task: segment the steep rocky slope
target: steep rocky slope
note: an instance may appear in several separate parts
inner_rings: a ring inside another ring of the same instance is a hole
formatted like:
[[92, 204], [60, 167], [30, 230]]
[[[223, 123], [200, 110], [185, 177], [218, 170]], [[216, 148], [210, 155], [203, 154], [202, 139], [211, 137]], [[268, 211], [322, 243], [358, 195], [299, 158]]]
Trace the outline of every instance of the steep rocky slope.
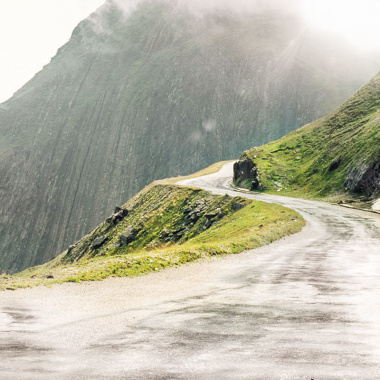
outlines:
[[300, 231], [305, 224], [303, 218], [295, 211], [282, 206], [249, 200], [241, 197], [219, 196], [194, 188], [173, 185], [164, 179], [145, 188], [121, 207], [119, 207], [97, 227], [56, 258], [41, 266], [29, 268], [13, 276], [0, 275], [0, 290], [44, 284], [101, 280], [110, 276], [136, 276], [195, 261], [208, 257], [239, 253], [246, 249], [256, 248], [270, 243], [283, 237]]
[[130, 14], [125, 14], [116, 3], [109, 1], [75, 29], [69, 42], [61, 48], [49, 64], [8, 101], [0, 106], [0, 269], [17, 270], [49, 260], [95, 226], [118, 204], [122, 203], [154, 179], [189, 173], [212, 162], [235, 157], [243, 150], [279, 137], [296, 128], [328, 113], [364, 83], [374, 73], [373, 64], [368, 58], [359, 58], [351, 48], [333, 36], [323, 36], [306, 29], [295, 16], [278, 12], [255, 12], [244, 14], [209, 10], [201, 15], [187, 11], [180, 1], [158, 0], [143, 2]]
[[340, 193], [347, 196], [360, 196], [371, 199], [380, 195], [380, 73], [367, 84], [338, 109], [330, 115], [293, 132], [281, 139], [263, 146], [246, 151], [235, 165], [234, 176], [235, 183], [256, 190], [267, 190], [316, 196], [324, 196]]

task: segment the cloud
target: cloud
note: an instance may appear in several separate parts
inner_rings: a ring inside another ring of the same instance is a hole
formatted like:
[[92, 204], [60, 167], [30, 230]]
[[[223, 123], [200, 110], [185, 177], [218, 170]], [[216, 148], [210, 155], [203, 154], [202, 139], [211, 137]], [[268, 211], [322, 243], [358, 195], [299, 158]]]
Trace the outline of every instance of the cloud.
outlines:
[[164, 2], [171, 5], [173, 8], [184, 9], [198, 16], [202, 16], [215, 11], [229, 11], [242, 14], [247, 13], [258, 12], [272, 10], [280, 10], [289, 12], [293, 12], [299, 8], [300, 0], [287, 0], [283, 1], [275, 0], [108, 0], [106, 4], [112, 4], [118, 6], [126, 16], [135, 10], [139, 3], [146, 2], [156, 3], [160, 2]]
[[118, 6], [123, 12], [125, 15], [129, 15], [130, 14], [137, 8], [138, 4], [144, 1], [145, 0], [108, 0], [108, 3]]
[[[87, 19], [89, 21], [92, 28], [96, 33], [111, 33], [110, 27], [109, 29], [104, 21], [108, 19], [103, 16], [108, 13], [115, 7], [119, 8], [122, 12], [125, 17], [127, 17], [136, 10], [138, 4], [143, 2], [147, 0], [107, 0], [104, 5], [100, 7], [97, 11], [91, 14]], [[155, 0], [160, 1], [162, 0]]]
[[297, 4], [298, 4], [298, 0], [288, 0], [284, 1], [272, 0], [198, 0], [184, 1], [180, 0], [179, 2], [187, 6], [191, 10], [203, 12], [207, 13], [208, 12], [216, 10], [224, 10], [236, 12], [241, 13], [248, 13], [264, 11], [271, 10], [289, 10], [294, 9]]

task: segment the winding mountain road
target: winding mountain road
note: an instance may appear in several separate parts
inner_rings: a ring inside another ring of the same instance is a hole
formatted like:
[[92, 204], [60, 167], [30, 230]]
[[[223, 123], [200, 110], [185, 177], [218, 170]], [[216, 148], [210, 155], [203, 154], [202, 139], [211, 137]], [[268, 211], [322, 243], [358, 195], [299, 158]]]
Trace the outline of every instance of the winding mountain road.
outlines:
[[135, 279], [109, 279], [99, 283], [66, 284], [49, 288], [43, 287], [0, 293], [0, 379], [282, 379], [380, 379], [380, 215], [362, 212], [322, 203], [267, 195], [238, 193], [228, 186], [232, 169], [229, 163], [218, 173], [181, 183], [198, 186], [218, 194], [238, 195], [286, 205], [300, 212], [308, 223], [302, 232], [265, 247], [229, 257], [205, 261]]

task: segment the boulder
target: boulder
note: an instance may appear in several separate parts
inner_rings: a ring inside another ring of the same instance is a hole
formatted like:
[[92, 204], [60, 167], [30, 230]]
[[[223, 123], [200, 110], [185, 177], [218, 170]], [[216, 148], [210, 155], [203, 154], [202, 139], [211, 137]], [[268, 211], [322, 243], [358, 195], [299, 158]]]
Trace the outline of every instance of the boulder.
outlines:
[[348, 174], [344, 183], [344, 186], [350, 190], [355, 193], [360, 193], [370, 197], [374, 196], [380, 192], [380, 162], [369, 164], [364, 164], [358, 165], [354, 168], [350, 170]]
[[231, 207], [233, 211], [238, 211], [244, 208], [246, 206], [242, 204], [237, 202], [232, 202]]
[[330, 165], [328, 171], [331, 172], [337, 169], [340, 165], [342, 160], [341, 159], [341, 158], [338, 159], [333, 161]]
[[218, 216], [221, 212], [221, 211], [218, 207], [218, 209], [211, 211], [205, 214], [205, 217], [210, 220]]
[[[116, 212], [112, 215], [111, 220], [114, 224], [115, 224], [121, 221], [127, 216], [128, 216], [128, 210], [119, 208], [119, 211]], [[116, 211], [118, 208], [115, 210]]]
[[203, 229], [205, 230], [211, 227], [214, 221], [210, 219], [207, 219], [206, 223], [204, 224]]
[[185, 224], [193, 224], [197, 222], [202, 216], [202, 212], [203, 210], [198, 207], [194, 209], [186, 214], [185, 219]]
[[137, 235], [139, 231], [131, 225], [130, 227], [129, 225], [125, 232], [121, 233], [119, 237], [119, 242], [120, 246], [125, 246], [131, 243], [135, 240]]
[[97, 238], [92, 242], [91, 246], [93, 249], [97, 249], [101, 247], [107, 240], [107, 236], [102, 236]]
[[172, 232], [173, 239], [176, 241], [180, 239], [184, 236], [186, 232], [186, 228], [184, 227], [182, 227]]

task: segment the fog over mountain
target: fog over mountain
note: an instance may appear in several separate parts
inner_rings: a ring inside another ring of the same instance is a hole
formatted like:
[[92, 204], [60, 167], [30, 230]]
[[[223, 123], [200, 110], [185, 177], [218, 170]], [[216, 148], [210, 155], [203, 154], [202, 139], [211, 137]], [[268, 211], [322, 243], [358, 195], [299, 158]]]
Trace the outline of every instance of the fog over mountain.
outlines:
[[75, 29], [69, 42], [61, 48], [51, 62], [8, 101], [0, 105], [0, 268], [13, 271], [48, 261], [90, 230], [113, 211], [115, 205], [122, 203], [154, 179], [189, 173], [216, 161], [235, 158], [244, 150], [280, 137], [304, 124], [329, 113], [361, 86], [379, 69], [370, 58], [359, 54], [339, 37], [310, 30], [291, 8], [283, 9], [273, 6], [274, 2], [235, 2], [231, 8], [231, 1], [191, 1], [191, 7], [184, 1], [157, 0], [132, 2], [113, 0], [106, 3]]

